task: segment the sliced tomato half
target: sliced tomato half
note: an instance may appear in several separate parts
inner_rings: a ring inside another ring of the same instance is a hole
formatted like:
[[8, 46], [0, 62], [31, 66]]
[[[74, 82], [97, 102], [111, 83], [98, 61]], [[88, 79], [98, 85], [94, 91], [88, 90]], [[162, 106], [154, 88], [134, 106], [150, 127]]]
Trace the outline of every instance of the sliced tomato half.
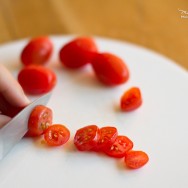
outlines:
[[47, 128], [52, 124], [52, 120], [53, 116], [52, 111], [51, 109], [47, 107], [42, 105], [39, 105], [35, 107], [31, 113], [28, 122], [28, 133], [27, 131], [26, 136], [30, 136], [33, 137], [37, 136], [42, 135]]
[[126, 136], [118, 136], [115, 141], [113, 145], [109, 147], [105, 150], [103, 151], [108, 155], [112, 157], [119, 158], [120, 158], [124, 157], [127, 151], [131, 150], [133, 147], [133, 142]]
[[140, 107], [142, 103], [142, 97], [140, 89], [137, 87], [133, 87], [131, 88], [122, 95], [120, 102], [120, 106], [122, 111], [131, 111], [136, 109]]
[[74, 143], [77, 149], [81, 151], [87, 151], [93, 149], [97, 145], [99, 138], [99, 128], [95, 125], [89, 125], [87, 126], [82, 128], [78, 130], [77, 131], [74, 138]]
[[149, 157], [148, 156], [145, 152], [141, 151], [136, 151], [130, 150], [132, 151], [127, 152], [125, 156], [125, 162], [126, 166], [133, 169], [137, 169], [143, 166], [149, 161]]
[[59, 146], [64, 144], [68, 141], [70, 137], [70, 133], [69, 129], [65, 126], [60, 124], [55, 124], [47, 128], [44, 134], [44, 138], [46, 142], [49, 146]]
[[99, 138], [98, 142], [96, 146], [93, 150], [96, 151], [102, 151], [107, 148], [111, 146], [115, 141], [118, 135], [118, 132], [116, 128], [115, 127], [107, 126], [105, 127], [103, 127], [99, 129]]

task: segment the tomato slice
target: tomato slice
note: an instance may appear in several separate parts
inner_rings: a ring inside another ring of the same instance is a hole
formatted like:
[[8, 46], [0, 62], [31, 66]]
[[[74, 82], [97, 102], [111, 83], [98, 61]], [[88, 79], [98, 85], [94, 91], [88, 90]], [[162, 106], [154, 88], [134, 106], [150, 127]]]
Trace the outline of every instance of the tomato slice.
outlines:
[[115, 127], [105, 126], [107, 127], [103, 127], [99, 129], [99, 139], [96, 146], [93, 150], [96, 151], [102, 151], [106, 148], [110, 147], [115, 141], [118, 135], [118, 132], [116, 128]]
[[141, 107], [142, 102], [142, 98], [140, 90], [138, 87], [133, 87], [131, 88], [127, 91], [125, 92], [121, 98], [120, 102], [121, 110], [124, 111], [131, 111], [137, 109], [140, 105]]
[[87, 126], [82, 128], [78, 130], [77, 131], [74, 138], [74, 143], [78, 150], [83, 151], [87, 151], [93, 149], [95, 146], [96, 148], [97, 143], [99, 139], [99, 128], [95, 125], [89, 125]]
[[145, 152], [141, 151], [136, 151], [130, 150], [132, 151], [127, 152], [125, 156], [125, 160], [124, 158], [125, 163], [127, 166], [128, 167], [134, 169], [135, 169], [139, 168], [143, 166], [149, 161], [149, 157], [148, 156]]
[[30, 40], [27, 45], [26, 45], [22, 51], [21, 56], [21, 58], [22, 64], [27, 65], [35, 64], [38, 65], [42, 65], [46, 63], [48, 63], [47, 62], [51, 56], [53, 49], [53, 45], [51, 41], [48, 37], [38, 37]]
[[115, 141], [113, 145], [105, 149], [104, 152], [108, 155], [115, 158], [121, 158], [125, 156], [126, 152], [132, 149], [133, 147], [133, 143], [128, 137], [124, 136], [118, 136]]
[[51, 70], [42, 66], [36, 65], [32, 65], [25, 67], [19, 72], [18, 76], [18, 80], [20, 84], [24, 90], [26, 92], [29, 94], [43, 94], [48, 92], [52, 90], [56, 84], [57, 81], [55, 73]]
[[87, 64], [91, 62], [92, 59], [97, 52], [97, 47], [93, 39], [92, 39], [88, 37], [78, 37], [68, 43], [62, 47], [59, 53], [60, 60], [62, 64], [63, 65], [68, 68], [73, 69], [77, 69], [82, 67]]
[[98, 80], [104, 84], [110, 86], [114, 86], [125, 83], [129, 78], [129, 71], [127, 66], [123, 60], [117, 56], [113, 54], [109, 53], [98, 53], [97, 56], [96, 54], [92, 60], [92, 67]]
[[70, 132], [67, 127], [63, 126], [65, 125], [57, 124], [55, 124], [47, 128], [44, 134], [44, 138], [46, 142], [49, 146], [59, 146], [64, 144], [69, 140], [70, 136]]
[[47, 128], [52, 124], [52, 117], [53, 119], [52, 111], [51, 109], [47, 107], [42, 105], [37, 105], [32, 111], [29, 118], [28, 123], [28, 133], [27, 131], [26, 136], [34, 137], [37, 136], [42, 135]]

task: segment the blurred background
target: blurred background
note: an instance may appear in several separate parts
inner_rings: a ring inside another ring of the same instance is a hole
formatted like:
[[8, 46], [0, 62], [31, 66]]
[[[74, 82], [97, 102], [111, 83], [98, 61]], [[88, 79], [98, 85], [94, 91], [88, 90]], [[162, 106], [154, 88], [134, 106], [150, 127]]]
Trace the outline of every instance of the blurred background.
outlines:
[[117, 39], [134, 43], [141, 45], [156, 51], [174, 60], [178, 64], [188, 70], [188, 0], [106, 0], [26, 0], [0, 0], [0, 45], [9, 42], [20, 39], [42, 35], [65, 35], [69, 34], [90, 35]]

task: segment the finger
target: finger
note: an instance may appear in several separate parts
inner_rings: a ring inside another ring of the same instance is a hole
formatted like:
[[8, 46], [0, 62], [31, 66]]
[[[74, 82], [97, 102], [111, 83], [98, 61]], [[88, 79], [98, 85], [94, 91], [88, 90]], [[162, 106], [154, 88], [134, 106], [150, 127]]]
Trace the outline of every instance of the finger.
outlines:
[[0, 64], [0, 92], [8, 102], [9, 103], [14, 106], [26, 106], [29, 102], [28, 98], [25, 95], [20, 85], [19, 84], [13, 77], [10, 73], [4, 66]]
[[13, 117], [21, 111], [24, 107], [12, 106], [14, 105], [9, 104], [1, 94], [0, 95], [0, 108], [1, 114], [6, 115], [10, 117]]
[[0, 129], [2, 127], [11, 120], [11, 118], [7, 116], [3, 115], [0, 115]]

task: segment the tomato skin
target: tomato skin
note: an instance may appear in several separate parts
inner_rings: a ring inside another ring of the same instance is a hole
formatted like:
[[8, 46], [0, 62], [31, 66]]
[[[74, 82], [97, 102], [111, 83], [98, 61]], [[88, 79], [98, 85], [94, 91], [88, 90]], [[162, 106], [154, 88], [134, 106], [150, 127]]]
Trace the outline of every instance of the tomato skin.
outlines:
[[24, 91], [29, 94], [43, 94], [48, 92], [52, 90], [56, 84], [57, 79], [55, 73], [51, 70], [42, 66], [41, 66], [32, 65], [24, 67], [19, 73], [18, 76], [18, 80]]
[[43, 134], [44, 132], [52, 123], [53, 114], [51, 109], [47, 107], [42, 105], [37, 105], [32, 111], [29, 118], [28, 123], [28, 131], [25, 136], [32, 137], [39, 136]]
[[126, 152], [132, 149], [133, 147], [133, 143], [128, 137], [124, 136], [118, 136], [115, 141], [113, 145], [105, 149], [104, 152], [108, 155], [115, 158], [121, 158], [125, 156]]
[[63, 65], [68, 68], [73, 69], [77, 69], [82, 67], [87, 64], [91, 62], [91, 60], [98, 50], [94, 40], [88, 37], [78, 37], [68, 43], [62, 47], [59, 53], [59, 57], [62, 64]]
[[68, 141], [70, 137], [70, 133], [69, 129], [65, 126], [60, 124], [55, 124], [51, 126], [46, 129], [44, 134], [44, 138], [47, 144], [47, 145], [52, 146], [60, 146], [64, 144]]
[[110, 53], [99, 53], [93, 58], [92, 63], [92, 67], [94, 71], [96, 76], [100, 82], [108, 86], [114, 86], [125, 83], [129, 78], [129, 71], [124, 61], [115, 55]]
[[131, 88], [127, 91], [125, 92], [121, 98], [120, 102], [120, 106], [122, 111], [128, 111], [126, 112], [134, 110], [141, 106], [142, 102], [142, 98], [140, 90], [138, 87], [133, 87]]
[[102, 151], [106, 148], [110, 147], [115, 141], [118, 135], [118, 132], [116, 128], [115, 127], [105, 126], [107, 127], [103, 127], [99, 129], [99, 139], [97, 143], [96, 147], [93, 148], [94, 151]]
[[149, 157], [148, 156], [145, 152], [141, 151], [134, 151], [132, 150], [126, 153], [124, 161], [125, 161], [126, 166], [133, 169], [137, 169], [143, 166], [149, 161]]
[[42, 65], [46, 63], [48, 63], [47, 62], [51, 56], [53, 49], [53, 45], [51, 41], [48, 37], [38, 37], [30, 40], [27, 45], [26, 45], [22, 51], [21, 56], [21, 60], [22, 64], [26, 66], [29, 65], [34, 64], [38, 65]]
[[90, 125], [86, 126], [82, 128], [78, 129], [74, 137], [74, 143], [77, 149], [81, 151], [87, 151], [92, 150], [95, 146], [96, 148], [97, 143], [99, 139], [99, 128], [95, 125]]

